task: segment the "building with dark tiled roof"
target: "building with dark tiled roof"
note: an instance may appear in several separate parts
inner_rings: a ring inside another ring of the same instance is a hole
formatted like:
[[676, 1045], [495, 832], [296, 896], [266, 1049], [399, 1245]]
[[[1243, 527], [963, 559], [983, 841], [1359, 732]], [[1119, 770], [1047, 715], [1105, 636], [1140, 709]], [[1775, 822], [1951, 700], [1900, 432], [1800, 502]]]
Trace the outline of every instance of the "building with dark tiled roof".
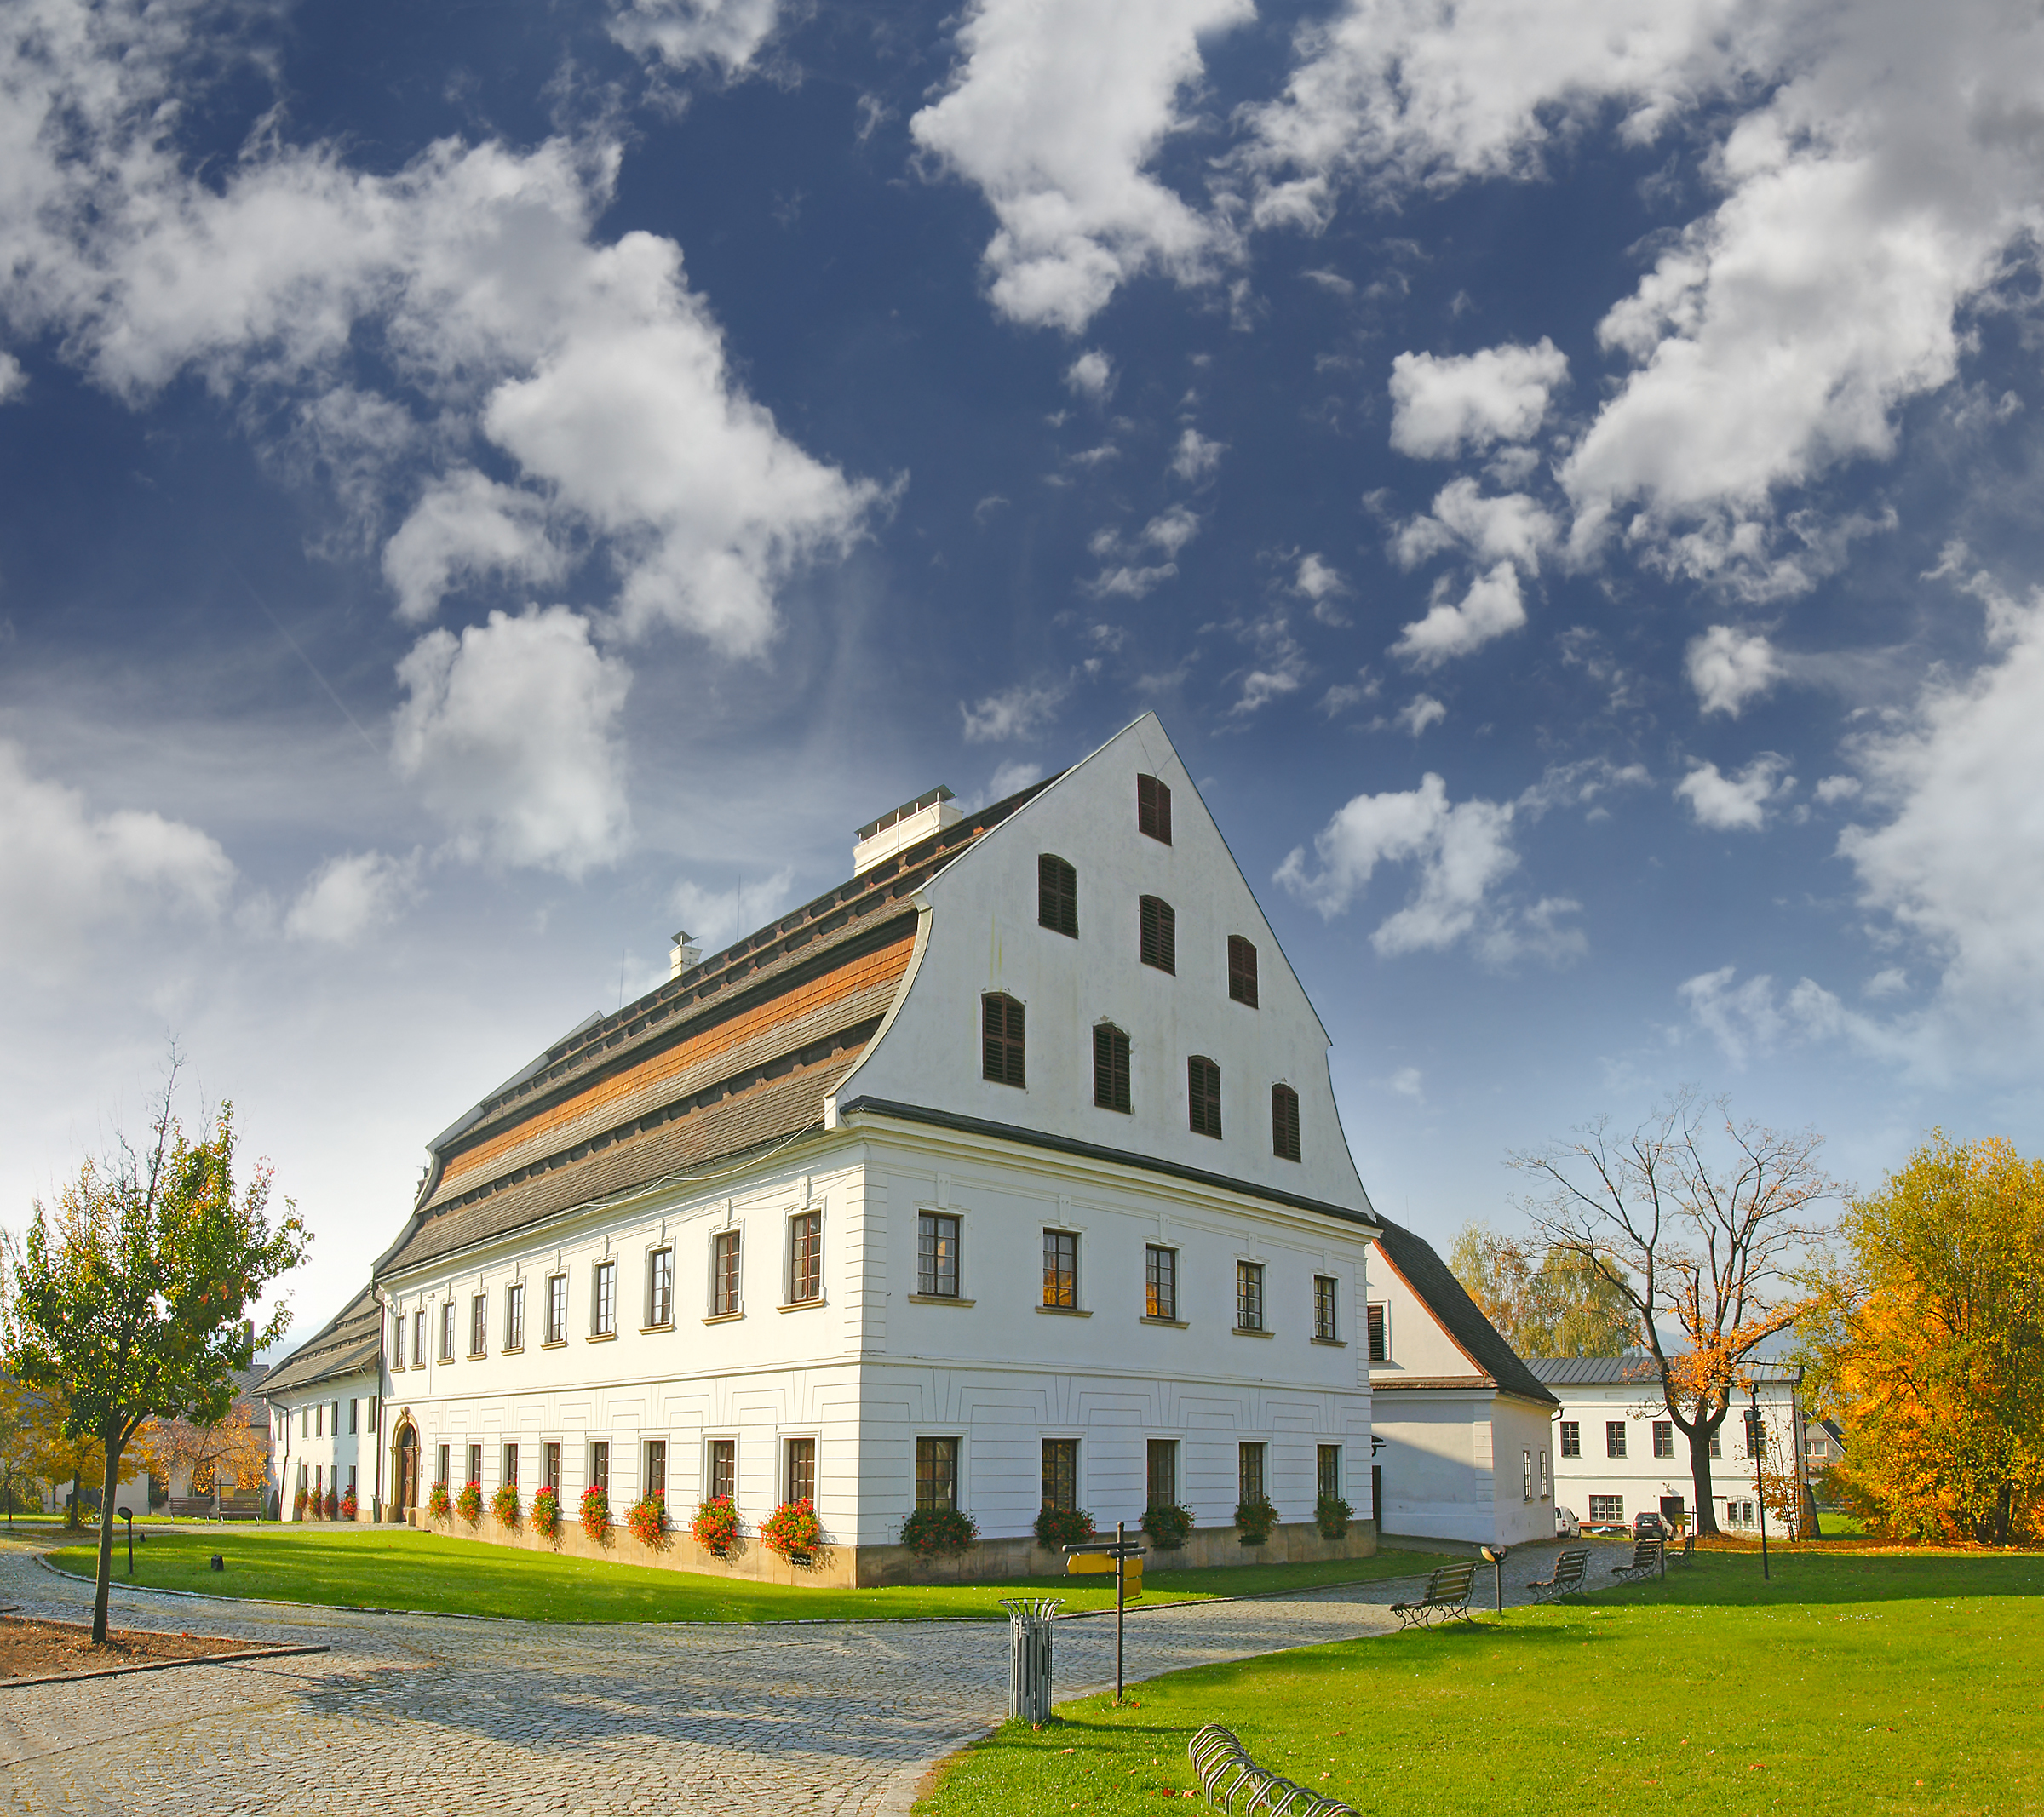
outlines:
[[284, 1518], [323, 1518], [330, 1499], [336, 1516], [341, 1515], [345, 1498], [353, 1493], [359, 1513], [373, 1514], [378, 1497], [379, 1447], [376, 1437], [382, 1389], [382, 1310], [373, 1287], [365, 1287], [347, 1304], [262, 1379], [261, 1392], [269, 1408], [273, 1474]]

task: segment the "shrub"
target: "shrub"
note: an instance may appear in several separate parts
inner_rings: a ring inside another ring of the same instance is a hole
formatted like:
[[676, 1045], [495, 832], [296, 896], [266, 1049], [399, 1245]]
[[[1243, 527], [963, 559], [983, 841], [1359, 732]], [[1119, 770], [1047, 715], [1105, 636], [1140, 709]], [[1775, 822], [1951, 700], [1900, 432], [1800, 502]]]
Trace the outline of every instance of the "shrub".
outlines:
[[761, 1544], [791, 1562], [804, 1563], [824, 1545], [824, 1534], [811, 1499], [805, 1498], [781, 1504], [769, 1521], [761, 1523], [758, 1533]]
[[1082, 1510], [1066, 1510], [1045, 1506], [1041, 1510], [1034, 1525], [1035, 1536], [1040, 1545], [1054, 1550], [1066, 1545], [1082, 1543], [1094, 1537], [1095, 1528], [1090, 1513]]
[[456, 1500], [455, 1509], [471, 1527], [479, 1524], [484, 1505], [479, 1482], [471, 1481], [465, 1484]]
[[1165, 1550], [1181, 1549], [1194, 1523], [1191, 1510], [1175, 1503], [1147, 1507], [1141, 1519], [1141, 1529], [1157, 1550]]
[[442, 1482], [434, 1484], [430, 1492], [428, 1505], [428, 1516], [434, 1519], [445, 1519], [451, 1515], [451, 1502], [447, 1485]]
[[499, 1522], [506, 1526], [516, 1526], [520, 1512], [520, 1499], [515, 1485], [507, 1483], [496, 1491], [491, 1499], [491, 1510]]
[[579, 1508], [579, 1520], [585, 1534], [592, 1539], [601, 1540], [608, 1534], [611, 1522], [606, 1491], [600, 1486], [592, 1485], [583, 1492]]
[[324, 1510], [325, 1517], [330, 1520], [337, 1518], [339, 1514], [339, 1498], [336, 1493], [330, 1488], [325, 1495]]
[[918, 1507], [904, 1520], [900, 1541], [921, 1560], [958, 1556], [978, 1539], [978, 1529], [970, 1515], [953, 1508]]
[[307, 1504], [307, 1492], [301, 1486], [295, 1492], [292, 1506], [295, 1519], [304, 1520]]
[[692, 1538], [698, 1547], [721, 1558], [726, 1556], [739, 1535], [739, 1522], [734, 1505], [730, 1497], [720, 1495], [707, 1499], [699, 1505], [690, 1527]]
[[359, 1508], [356, 1490], [352, 1486], [341, 1498], [339, 1510], [342, 1518], [352, 1521], [359, 1516]]
[[534, 1529], [543, 1538], [550, 1540], [558, 1534], [561, 1523], [561, 1517], [558, 1488], [551, 1484], [542, 1487], [536, 1494], [531, 1506], [531, 1520]]
[[1266, 1542], [1278, 1520], [1278, 1510], [1266, 1496], [1246, 1498], [1237, 1504], [1235, 1522], [1243, 1545], [1260, 1545]]
[[645, 1545], [651, 1546], [658, 1545], [665, 1536], [669, 1525], [663, 1498], [657, 1494], [649, 1494], [640, 1499], [629, 1510], [627, 1523], [633, 1534]]
[[1315, 1519], [1319, 1532], [1323, 1538], [1331, 1541], [1342, 1539], [1346, 1535], [1354, 1511], [1350, 1503], [1340, 1496], [1323, 1494], [1316, 1503]]

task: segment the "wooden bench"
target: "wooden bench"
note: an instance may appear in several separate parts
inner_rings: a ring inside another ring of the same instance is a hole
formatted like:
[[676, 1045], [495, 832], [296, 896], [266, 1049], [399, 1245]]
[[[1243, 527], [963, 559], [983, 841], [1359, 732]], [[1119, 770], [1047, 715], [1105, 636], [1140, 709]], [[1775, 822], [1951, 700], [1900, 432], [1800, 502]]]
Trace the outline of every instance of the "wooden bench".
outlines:
[[1415, 1602], [1392, 1605], [1392, 1612], [1399, 1618], [1402, 1627], [1414, 1625], [1430, 1626], [1437, 1616], [1445, 1620], [1458, 1618], [1474, 1624], [1467, 1606], [1478, 1567], [1473, 1560], [1463, 1562], [1439, 1567], [1429, 1575], [1422, 1596]]
[[1635, 1542], [1630, 1561], [1613, 1567], [1613, 1575], [1629, 1579], [1649, 1571], [1657, 1571], [1660, 1575], [1665, 1577], [1665, 1556], [1663, 1542], [1653, 1539], [1641, 1539]]
[[1565, 1549], [1556, 1559], [1553, 1572], [1549, 1579], [1530, 1583], [1526, 1587], [1542, 1601], [1583, 1589], [1590, 1548]]
[[1677, 1556], [1679, 1562], [1686, 1566], [1692, 1562], [1696, 1543], [1696, 1536], [1692, 1530], [1685, 1533], [1680, 1550]]

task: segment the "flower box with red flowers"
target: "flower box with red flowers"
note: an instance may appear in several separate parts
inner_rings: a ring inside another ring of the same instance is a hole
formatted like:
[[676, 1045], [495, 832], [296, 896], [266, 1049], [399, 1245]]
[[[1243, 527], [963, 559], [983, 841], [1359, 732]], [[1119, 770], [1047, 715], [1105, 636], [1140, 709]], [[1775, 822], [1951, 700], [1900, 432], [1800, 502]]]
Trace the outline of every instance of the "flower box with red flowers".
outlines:
[[761, 1545], [792, 1562], [805, 1563], [824, 1545], [824, 1536], [811, 1499], [807, 1498], [782, 1504], [769, 1520], [760, 1524], [759, 1535]]

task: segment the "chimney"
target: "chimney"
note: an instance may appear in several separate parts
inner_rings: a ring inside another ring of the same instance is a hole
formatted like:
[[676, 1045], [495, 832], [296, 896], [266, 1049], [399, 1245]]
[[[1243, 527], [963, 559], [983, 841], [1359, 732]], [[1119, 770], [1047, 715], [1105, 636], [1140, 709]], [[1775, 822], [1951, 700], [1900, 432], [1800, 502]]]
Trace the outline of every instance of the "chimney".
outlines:
[[670, 950], [670, 981], [680, 977], [685, 971], [700, 962], [702, 956], [701, 949], [694, 942], [694, 937], [684, 929], [673, 936]]
[[957, 823], [964, 817], [948, 787], [940, 786], [900, 806], [858, 830], [853, 855], [855, 877], [887, 858]]

